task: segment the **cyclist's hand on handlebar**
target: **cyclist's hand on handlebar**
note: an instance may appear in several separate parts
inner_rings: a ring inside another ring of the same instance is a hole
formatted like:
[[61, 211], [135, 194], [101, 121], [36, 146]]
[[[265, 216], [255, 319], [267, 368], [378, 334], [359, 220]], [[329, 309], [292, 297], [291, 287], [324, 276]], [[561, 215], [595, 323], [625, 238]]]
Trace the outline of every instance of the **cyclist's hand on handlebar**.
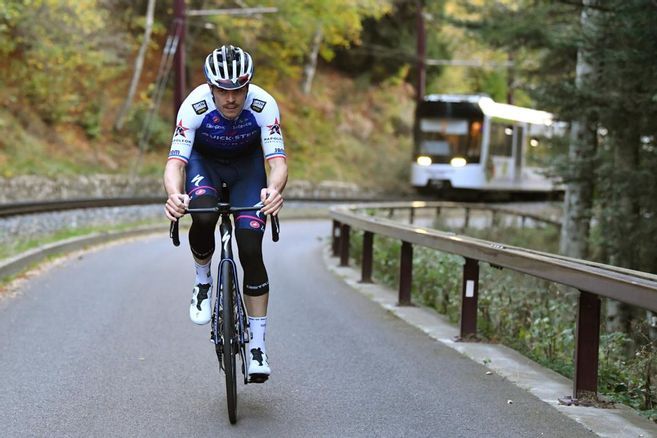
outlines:
[[186, 194], [182, 194], [178, 193], [169, 195], [165, 205], [165, 214], [169, 220], [174, 221], [181, 217], [185, 214], [186, 209], [189, 205], [190, 197]]
[[269, 215], [277, 215], [283, 205], [283, 198], [281, 194], [276, 189], [272, 188], [263, 188], [261, 191], [261, 199], [263, 206], [260, 211], [264, 214]]

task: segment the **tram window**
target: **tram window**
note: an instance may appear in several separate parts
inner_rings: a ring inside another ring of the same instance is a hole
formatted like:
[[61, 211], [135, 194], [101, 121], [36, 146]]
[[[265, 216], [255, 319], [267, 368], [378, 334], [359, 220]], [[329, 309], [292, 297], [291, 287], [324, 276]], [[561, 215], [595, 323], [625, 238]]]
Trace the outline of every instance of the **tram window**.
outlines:
[[481, 121], [473, 121], [465, 119], [421, 119], [419, 125], [419, 152], [423, 154], [445, 157], [448, 160], [455, 156], [460, 156], [466, 158], [469, 163], [478, 162], [480, 158], [481, 138]]
[[435, 140], [427, 139], [422, 141], [421, 148], [421, 152], [425, 154], [434, 155], [450, 155], [450, 145], [447, 141], [443, 140]]
[[496, 156], [505, 156], [509, 157], [512, 156], [513, 132], [513, 127], [508, 125], [493, 124], [491, 124], [490, 137], [490, 147], [491, 155]]
[[448, 119], [420, 119], [420, 130], [423, 132], [435, 132], [450, 135], [467, 135], [468, 131], [468, 120]]

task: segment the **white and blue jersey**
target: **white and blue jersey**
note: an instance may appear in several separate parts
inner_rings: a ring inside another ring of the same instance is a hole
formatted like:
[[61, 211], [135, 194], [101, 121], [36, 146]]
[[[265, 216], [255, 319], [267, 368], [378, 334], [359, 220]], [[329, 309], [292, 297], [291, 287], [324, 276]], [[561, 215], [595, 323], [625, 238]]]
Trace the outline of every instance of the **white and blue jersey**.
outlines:
[[271, 95], [256, 85], [250, 84], [243, 110], [237, 119], [233, 120], [226, 119], [216, 108], [209, 85], [204, 84], [199, 86], [187, 96], [180, 108], [169, 154], [169, 159], [179, 159], [187, 163], [193, 150], [208, 158], [227, 159], [251, 154], [254, 150], [261, 147], [266, 159], [286, 156], [280, 124], [280, 116], [277, 104]]

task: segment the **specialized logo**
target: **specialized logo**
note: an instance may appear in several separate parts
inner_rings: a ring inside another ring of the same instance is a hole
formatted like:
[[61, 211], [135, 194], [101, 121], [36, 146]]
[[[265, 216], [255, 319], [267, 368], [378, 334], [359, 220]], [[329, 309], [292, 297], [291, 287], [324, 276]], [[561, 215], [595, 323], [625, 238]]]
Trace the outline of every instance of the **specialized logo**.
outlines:
[[263, 110], [266, 104], [266, 102], [258, 99], [253, 99], [251, 106], [252, 107], [250, 108], [259, 113]]
[[182, 123], [182, 119], [181, 119], [176, 127], [174, 135], [174, 137], [180, 136], [184, 138], [186, 138], [185, 132], [190, 129], [185, 127], [184, 127]]
[[276, 134], [281, 135], [280, 126], [280, 124], [277, 118], [275, 118], [275, 120], [273, 124], [269, 125], [267, 125], [267, 128], [269, 128], [269, 135], [271, 135]]
[[200, 183], [204, 178], [204, 176], [202, 176], [199, 174], [197, 174], [191, 181], [194, 185], [198, 187], [200, 184]]
[[196, 103], [192, 104], [192, 106], [195, 112], [199, 115], [204, 113], [209, 109], [205, 100], [203, 100]]
[[227, 233], [222, 236], [222, 239], [224, 251], [228, 251], [228, 249], [230, 246], [230, 241], [231, 237], [229, 233]]

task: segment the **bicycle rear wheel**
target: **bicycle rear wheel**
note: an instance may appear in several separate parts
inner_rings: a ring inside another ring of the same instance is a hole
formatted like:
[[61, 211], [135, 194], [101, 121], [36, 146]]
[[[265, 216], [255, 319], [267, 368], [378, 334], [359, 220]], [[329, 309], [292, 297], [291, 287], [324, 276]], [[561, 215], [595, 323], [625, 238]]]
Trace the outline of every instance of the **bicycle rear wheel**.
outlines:
[[222, 306], [223, 356], [226, 386], [226, 392], [228, 413], [231, 424], [236, 424], [237, 395], [236, 360], [237, 347], [238, 345], [235, 328], [236, 318], [235, 312], [234, 293], [235, 284], [233, 266], [229, 263], [224, 263], [222, 267], [221, 280], [222, 294], [221, 292]]

